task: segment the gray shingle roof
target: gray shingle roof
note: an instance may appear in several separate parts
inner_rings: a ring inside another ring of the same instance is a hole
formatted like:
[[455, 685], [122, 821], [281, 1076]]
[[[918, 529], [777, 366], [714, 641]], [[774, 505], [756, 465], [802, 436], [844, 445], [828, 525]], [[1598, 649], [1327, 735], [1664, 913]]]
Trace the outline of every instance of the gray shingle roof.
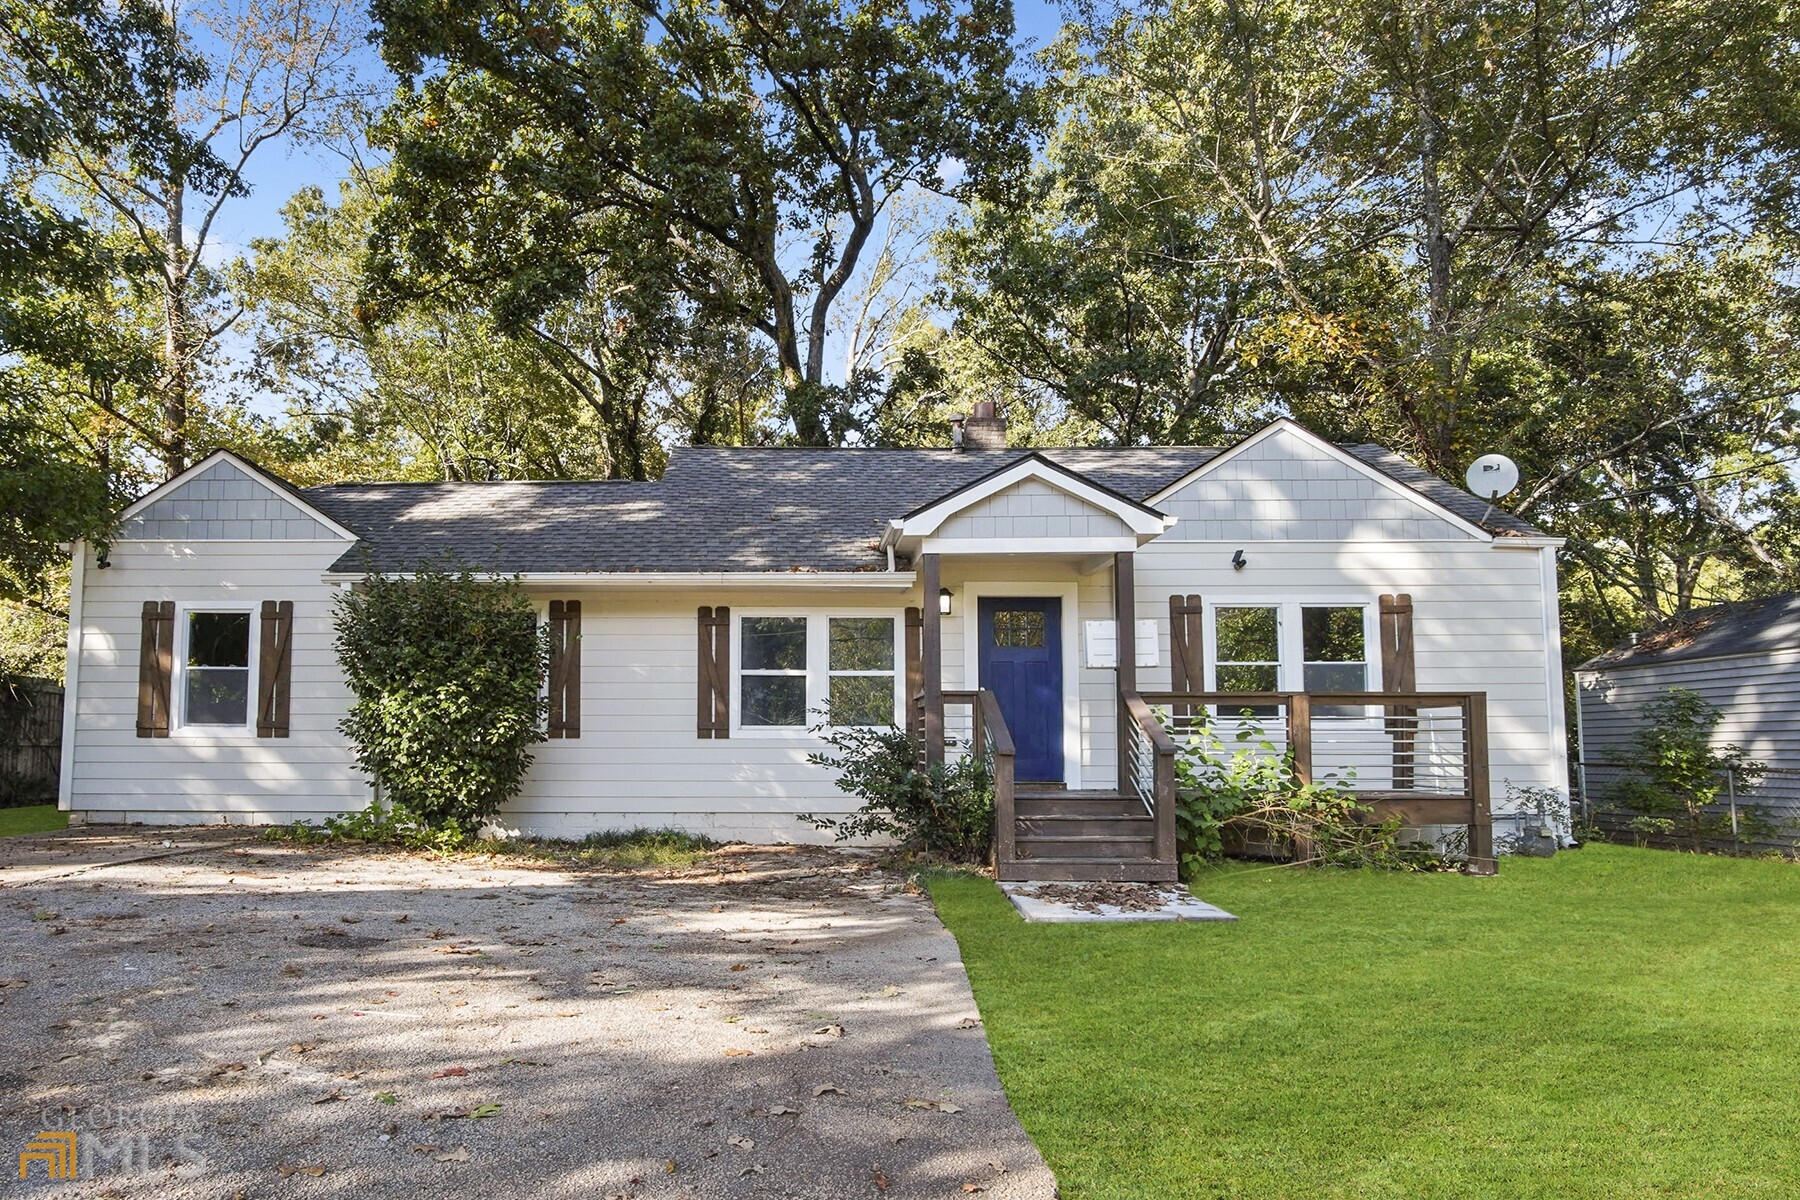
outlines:
[[1584, 663], [1579, 669], [1595, 670], [1626, 666], [1634, 667], [1717, 657], [1765, 653], [1777, 650], [1800, 648], [1800, 591], [1753, 600], [1726, 603], [1692, 611], [1669, 619], [1655, 629], [1639, 636], [1634, 646], [1629, 640]]
[[[877, 543], [887, 522], [1033, 452], [1027, 449], [968, 453], [950, 450], [679, 448], [656, 484], [601, 481], [327, 485], [301, 489], [308, 502], [364, 539], [334, 565], [339, 571], [400, 571], [449, 555], [472, 568], [502, 572], [765, 572], [878, 570], [886, 565]], [[1035, 452], [1124, 496], [1142, 500], [1221, 453], [1211, 446], [1148, 448], [1047, 448]], [[1357, 447], [1351, 452], [1476, 521], [1485, 505], [1376, 447]], [[1498, 512], [1490, 525], [1503, 532], [1502, 519], [1530, 533], [1530, 527]]]

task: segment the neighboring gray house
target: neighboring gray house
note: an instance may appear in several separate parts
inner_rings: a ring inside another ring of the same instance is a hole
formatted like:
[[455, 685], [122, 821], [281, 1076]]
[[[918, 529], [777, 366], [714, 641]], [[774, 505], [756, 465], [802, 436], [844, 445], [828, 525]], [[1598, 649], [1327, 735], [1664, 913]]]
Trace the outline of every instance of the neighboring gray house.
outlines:
[[1676, 686], [1696, 691], [1724, 711], [1714, 741], [1739, 746], [1770, 769], [1750, 798], [1791, 829], [1800, 829], [1800, 592], [1761, 599], [1719, 605], [1676, 616], [1649, 633], [1637, 635], [1577, 668], [1579, 757], [1578, 782], [1594, 816], [1606, 823], [1608, 791], [1631, 758], [1630, 742], [1645, 705]]

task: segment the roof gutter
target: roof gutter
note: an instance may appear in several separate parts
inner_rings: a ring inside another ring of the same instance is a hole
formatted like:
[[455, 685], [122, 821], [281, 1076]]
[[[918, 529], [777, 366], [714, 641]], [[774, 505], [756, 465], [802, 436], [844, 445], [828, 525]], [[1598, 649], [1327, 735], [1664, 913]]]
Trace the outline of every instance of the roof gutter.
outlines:
[[[820, 572], [552, 572], [498, 573], [501, 578], [515, 579], [526, 585], [549, 585], [627, 590], [710, 589], [773, 590], [829, 588], [843, 590], [904, 591], [913, 587], [915, 576], [911, 571], [880, 571]], [[413, 578], [416, 572], [326, 572], [321, 579], [328, 584], [349, 584], [368, 578], [371, 574], [400, 579]]]

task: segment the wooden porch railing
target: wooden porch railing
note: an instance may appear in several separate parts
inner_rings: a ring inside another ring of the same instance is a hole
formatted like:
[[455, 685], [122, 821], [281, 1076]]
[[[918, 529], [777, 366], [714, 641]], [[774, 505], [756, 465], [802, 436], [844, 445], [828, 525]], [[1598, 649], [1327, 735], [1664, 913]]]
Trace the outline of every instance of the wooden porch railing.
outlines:
[[[1207, 726], [1232, 749], [1232, 724], [1256, 721], [1292, 760], [1295, 774], [1302, 782], [1328, 782], [1357, 796], [1378, 820], [1397, 815], [1405, 825], [1467, 825], [1469, 870], [1482, 875], [1495, 871], [1491, 822], [1487, 705], [1485, 693], [1365, 692], [1324, 693], [1160, 692], [1125, 698], [1135, 726], [1142, 726], [1143, 714], [1131, 711], [1134, 698], [1176, 748]], [[1141, 778], [1152, 783], [1155, 805], [1174, 810], [1173, 759], [1166, 786], [1161, 777], [1161, 752], [1149, 767], [1149, 735], [1134, 745], [1133, 785]]]
[[943, 691], [942, 701], [946, 710], [965, 706], [969, 709], [971, 726], [970, 753], [981, 755], [989, 760], [993, 780], [995, 809], [994, 818], [993, 854], [996, 862], [1010, 862], [1014, 858], [1015, 824], [1015, 745], [995, 695], [989, 688], [970, 691]]
[[1121, 774], [1121, 791], [1127, 782], [1154, 821], [1154, 857], [1159, 863], [1175, 864], [1177, 851], [1175, 768], [1178, 747], [1160, 719], [1142, 696], [1134, 692], [1123, 692], [1120, 697], [1121, 715], [1127, 759]]

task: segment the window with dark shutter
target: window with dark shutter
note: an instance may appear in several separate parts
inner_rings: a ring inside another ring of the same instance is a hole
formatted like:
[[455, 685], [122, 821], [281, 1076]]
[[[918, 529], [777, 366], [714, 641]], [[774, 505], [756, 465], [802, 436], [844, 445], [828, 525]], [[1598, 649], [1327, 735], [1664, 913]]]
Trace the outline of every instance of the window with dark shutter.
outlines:
[[[1379, 597], [1379, 635], [1381, 644], [1382, 690], [1391, 694], [1417, 691], [1414, 649], [1412, 600], [1409, 594], [1384, 594]], [[1405, 705], [1391, 705], [1386, 708], [1386, 723], [1393, 742], [1393, 787], [1399, 791], [1410, 790], [1414, 785], [1418, 708]]]
[[145, 601], [142, 612], [140, 650], [140, 668], [136, 730], [138, 737], [168, 737], [170, 731], [173, 664], [173, 644], [175, 633], [175, 605], [173, 601]]
[[701, 606], [698, 611], [697, 709], [697, 736], [702, 739], [723, 739], [730, 737], [730, 693], [731, 683], [730, 638], [730, 609], [726, 606]]
[[264, 600], [261, 605], [260, 647], [258, 667], [257, 737], [289, 737], [294, 606], [293, 601]]
[[1201, 595], [1171, 595], [1169, 599], [1171, 638], [1171, 689], [1176, 692], [1203, 691], [1205, 687], [1204, 607]]
[[548, 675], [548, 736], [553, 739], [573, 739], [581, 737], [581, 602], [576, 600], [551, 600], [548, 612], [548, 631], [551, 647]]

